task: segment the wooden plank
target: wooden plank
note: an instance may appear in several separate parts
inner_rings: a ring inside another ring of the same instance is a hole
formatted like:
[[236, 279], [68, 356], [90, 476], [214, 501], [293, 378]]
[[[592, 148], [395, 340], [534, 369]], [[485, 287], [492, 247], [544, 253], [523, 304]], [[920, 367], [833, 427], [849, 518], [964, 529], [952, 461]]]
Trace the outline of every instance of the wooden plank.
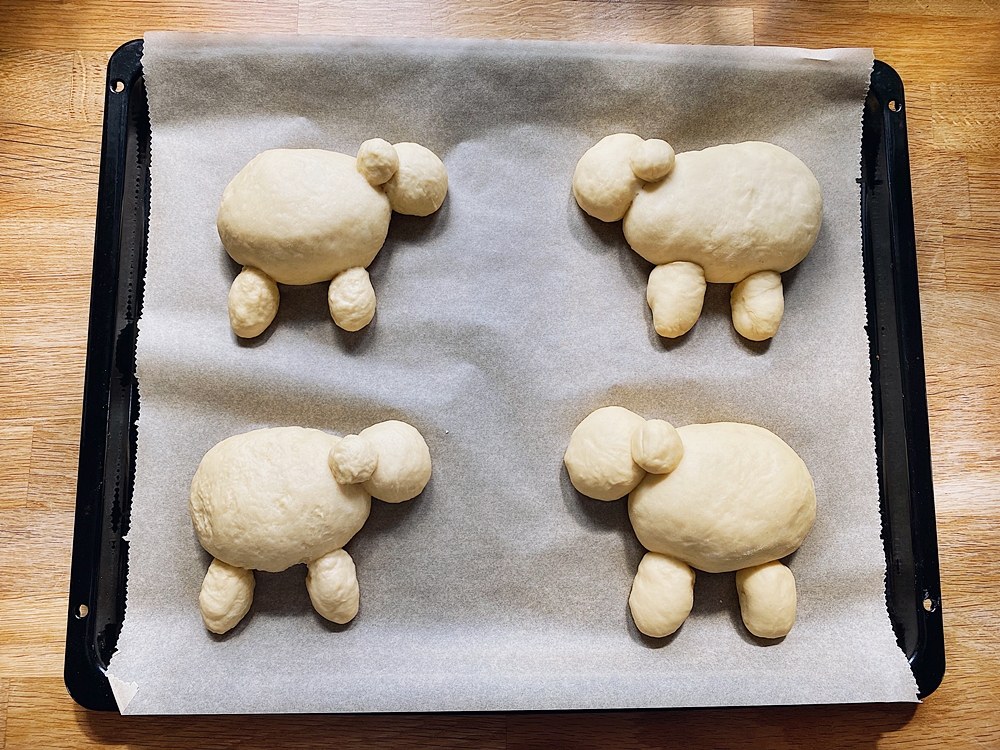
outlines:
[[506, 718], [502, 715], [441, 715], [265, 716], [126, 717], [88, 712], [73, 704], [60, 680], [48, 678], [16, 678], [10, 680], [7, 719], [7, 750], [46, 748], [69, 748], [75, 750], [94, 747], [195, 748], [202, 750], [255, 750], [326, 748], [335, 747], [339, 750], [364, 750], [375, 747], [498, 750], [506, 746]]
[[320, 0], [301, 0], [298, 30], [302, 33], [325, 33], [366, 35], [476, 37], [555, 40], [574, 40], [747, 45], [753, 43], [753, 11], [749, 8], [696, 8], [648, 3], [623, 4], [582, 0], [557, 0], [541, 3], [531, 0], [472, 0], [463, 3], [443, 4], [428, 0], [424, 2], [395, 3], [388, 0], [372, 3], [351, 2], [334, 4]]
[[23, 425], [0, 421], [0, 511], [9, 509], [26, 507], [31, 456], [33, 429], [31, 425]]
[[949, 17], [982, 17], [993, 18], [1000, 17], [1000, 0], [870, 0], [870, 11], [878, 13], [883, 13], [891, 15], [929, 15]]
[[3, 0], [0, 4], [0, 17], [5, 20], [0, 26], [0, 48], [61, 51], [66, 50], [112, 52], [122, 44], [152, 30], [258, 32], [293, 32], [297, 29], [297, 0], [214, 0], [174, 2], [167, 0], [134, 0], [118, 3], [98, 3], [85, 0], [64, 0], [60, 2], [31, 2], [24, 0]]
[[892, 65], [906, 82], [916, 80], [928, 83], [956, 82], [990, 84], [997, 80], [1000, 66], [996, 43], [1000, 35], [1000, 21], [992, 17], [964, 18], [873, 13], [856, 5], [835, 2], [800, 4], [786, 1], [769, 4], [754, 11], [755, 44], [815, 47], [873, 47], [876, 57]]
[[71, 512], [75, 510], [77, 475], [81, 418], [78, 416], [47, 421], [36, 426], [33, 432], [29, 486], [27, 508], [50, 510], [57, 509]]

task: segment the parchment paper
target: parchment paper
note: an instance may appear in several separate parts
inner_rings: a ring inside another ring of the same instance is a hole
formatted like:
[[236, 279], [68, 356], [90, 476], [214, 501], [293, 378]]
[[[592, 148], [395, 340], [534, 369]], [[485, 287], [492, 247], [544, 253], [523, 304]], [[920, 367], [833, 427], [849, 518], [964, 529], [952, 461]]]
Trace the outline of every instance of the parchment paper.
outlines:
[[[915, 683], [892, 633], [885, 606], [859, 226], [860, 119], [872, 58], [870, 50], [807, 50], [475, 41], [439, 41], [148, 34], [143, 55], [152, 124], [152, 201], [147, 272], [137, 357], [141, 395], [136, 476], [131, 518], [127, 616], [110, 671], [126, 713], [554, 709], [915, 700]], [[612, 403], [680, 425], [723, 420], [754, 422], [778, 433], [803, 457], [815, 480], [819, 509], [815, 528], [790, 563], [798, 584], [798, 619], [790, 635], [778, 643], [756, 640], [742, 627], [733, 574], [698, 574], [693, 614], [675, 636], [658, 642], [639, 635], [627, 611], [629, 586], [642, 552], [629, 526], [625, 502], [603, 503], [577, 495], [561, 465], [572, 428], [591, 410]], [[795, 152], [816, 173], [825, 197], [823, 228], [811, 255], [784, 278], [787, 309], [779, 335], [769, 344], [746, 343], [731, 328], [727, 285], [710, 285], [702, 320], [674, 344], [654, 334], [644, 292], [650, 266], [629, 249], [619, 227], [588, 219], [572, 200], [571, 176], [581, 154], [603, 136], [620, 130], [666, 139], [679, 151], [744, 140], [769, 140]], [[216, 441], [257, 427], [297, 424], [347, 434], [387, 418], [406, 419], [426, 436], [435, 466], [423, 496], [396, 507], [373, 500], [372, 517], [347, 548], [357, 563], [362, 610], [349, 626], [332, 626], [312, 611], [301, 565], [280, 574], [258, 573], [253, 609], [239, 626], [221, 638], [203, 628], [196, 599], [209, 559], [196, 540], [187, 511], [190, 481], [202, 456]], [[222, 249], [214, 222], [223, 187], [257, 152], [274, 147], [321, 147], [353, 154], [363, 139], [421, 142], [444, 158], [451, 187], [443, 209], [427, 219], [394, 215], [386, 244], [370, 269], [379, 304], [375, 321], [361, 333], [343, 333], [329, 319], [325, 286], [283, 287], [278, 319], [259, 340], [239, 342], [229, 329], [225, 299], [238, 269]]]

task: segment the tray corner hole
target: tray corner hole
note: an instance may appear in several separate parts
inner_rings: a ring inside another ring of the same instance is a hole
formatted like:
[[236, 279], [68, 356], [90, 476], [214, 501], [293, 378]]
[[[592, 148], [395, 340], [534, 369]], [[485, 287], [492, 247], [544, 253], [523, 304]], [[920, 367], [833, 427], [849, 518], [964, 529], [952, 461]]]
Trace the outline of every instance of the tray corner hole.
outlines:
[[903, 108], [902, 102], [895, 100], [890, 100], [887, 105], [890, 110], [895, 113], [901, 112]]
[[110, 85], [111, 90], [115, 93], [122, 93], [125, 89], [125, 85], [123, 81], [119, 80], [114, 80]]
[[76, 615], [77, 619], [82, 619], [86, 617], [89, 613], [89, 607], [85, 604], [81, 604], [77, 609]]
[[929, 613], [936, 611], [938, 605], [936, 601], [929, 597], [923, 599], [922, 605], [924, 610]]

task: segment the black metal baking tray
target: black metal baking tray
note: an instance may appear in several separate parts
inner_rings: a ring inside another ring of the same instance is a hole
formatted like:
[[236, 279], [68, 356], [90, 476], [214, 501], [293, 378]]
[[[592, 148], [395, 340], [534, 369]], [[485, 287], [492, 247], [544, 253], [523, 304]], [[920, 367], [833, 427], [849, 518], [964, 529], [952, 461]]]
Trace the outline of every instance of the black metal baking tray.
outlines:
[[[142, 42], [138, 40], [125, 44], [109, 59], [98, 204], [64, 676], [70, 695], [84, 707], [97, 710], [118, 710], [105, 673], [124, 620], [128, 545], [127, 540], [139, 403], [135, 369], [136, 325], [141, 306], [149, 201], [150, 127], [141, 64]], [[944, 673], [944, 648], [911, 197], [902, 82], [890, 67], [876, 60], [864, 114], [861, 196], [875, 424], [887, 570], [886, 601], [899, 644], [908, 658], [923, 697], [933, 692]]]

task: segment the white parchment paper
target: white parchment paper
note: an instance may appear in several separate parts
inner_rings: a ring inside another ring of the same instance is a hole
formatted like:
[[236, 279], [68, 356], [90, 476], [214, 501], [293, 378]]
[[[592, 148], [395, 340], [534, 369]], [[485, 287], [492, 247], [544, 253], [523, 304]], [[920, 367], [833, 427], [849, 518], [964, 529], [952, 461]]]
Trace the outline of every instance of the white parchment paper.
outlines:
[[[870, 50], [808, 50], [480, 41], [440, 41], [149, 34], [143, 54], [152, 125], [152, 201], [145, 296], [137, 354], [141, 397], [135, 489], [131, 517], [127, 616], [111, 668], [131, 713], [554, 709], [915, 700], [915, 683], [893, 635], [885, 606], [859, 226], [860, 119], [872, 58]], [[574, 426], [593, 409], [611, 403], [672, 422], [747, 421], [772, 429], [801, 454], [815, 479], [819, 511], [813, 532], [789, 562], [798, 583], [798, 620], [789, 637], [777, 643], [756, 640], [741, 625], [733, 574], [698, 574], [693, 614], [675, 636], [656, 642], [637, 633], [626, 608], [630, 582], [643, 551], [631, 531], [624, 502], [600, 503], [574, 492], [560, 460]], [[825, 193], [823, 228], [811, 255], [785, 277], [786, 309], [781, 331], [770, 344], [749, 344], [731, 330], [727, 285], [710, 285], [703, 316], [690, 335], [671, 343], [654, 334], [644, 295], [649, 265], [628, 248], [619, 226], [590, 220], [576, 206], [569, 187], [576, 161], [600, 137], [620, 130], [666, 139], [679, 151], [744, 140], [768, 140], [789, 149], [813, 169]], [[203, 454], [218, 440], [256, 427], [298, 424], [345, 434], [389, 418], [407, 420], [426, 436], [435, 466], [423, 496], [397, 507], [374, 501], [370, 521], [347, 547], [357, 564], [362, 610], [349, 626], [332, 626], [312, 611], [301, 565], [280, 574], [258, 573], [253, 609], [238, 627], [221, 638], [204, 630], [196, 601], [209, 558], [196, 541], [187, 510], [190, 480]], [[370, 269], [379, 304], [375, 322], [358, 334], [339, 331], [327, 314], [325, 285], [283, 287], [278, 319], [259, 340], [239, 342], [229, 329], [225, 299], [237, 270], [219, 242], [214, 219], [223, 187], [250, 158], [268, 147], [321, 147], [353, 154], [365, 138], [421, 142], [443, 157], [451, 187], [443, 208], [430, 218], [393, 217], [387, 242]]]

